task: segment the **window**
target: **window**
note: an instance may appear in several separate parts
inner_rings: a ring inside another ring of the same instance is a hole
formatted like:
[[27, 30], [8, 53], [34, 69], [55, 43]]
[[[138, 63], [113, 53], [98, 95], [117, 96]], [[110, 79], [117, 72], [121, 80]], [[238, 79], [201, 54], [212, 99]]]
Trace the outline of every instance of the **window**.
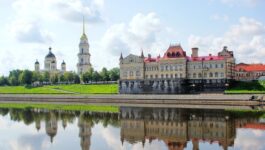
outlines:
[[153, 75], [150, 75], [151, 80], [153, 77]]
[[158, 75], [156, 73], [155, 78], [158, 78]]
[[168, 74], [166, 74], [166, 78], [168, 78]]
[[161, 74], [161, 78], [164, 78], [164, 76], [165, 75]]
[[222, 71], [221, 76], [222, 77], [224, 77], [224, 73]]
[[140, 71], [136, 71], [136, 76], [140, 76], [141, 75]]
[[83, 63], [83, 58], [81, 58], [81, 63]]
[[201, 78], [202, 76], [201, 72], [200, 74], [199, 72], [198, 77]]
[[196, 78], [197, 77], [196, 73], [193, 73], [193, 78]]
[[169, 75], [172, 77], [170, 78], [173, 78], [173, 74]]
[[225, 65], [221, 64], [221, 68], [224, 68], [224, 66]]
[[204, 77], [206, 78], [207, 77], [207, 73], [204, 73]]
[[182, 73], [180, 73], [180, 78], [182, 78]]
[[81, 51], [82, 55], [84, 53], [84, 49], [82, 47]]
[[215, 68], [218, 68], [218, 64], [215, 64]]
[[218, 72], [215, 72], [215, 77], [218, 77]]
[[175, 74], [175, 78], [179, 77], [178, 76], [178, 74]]
[[209, 74], [209, 77], [213, 77], [213, 73], [211, 71]]

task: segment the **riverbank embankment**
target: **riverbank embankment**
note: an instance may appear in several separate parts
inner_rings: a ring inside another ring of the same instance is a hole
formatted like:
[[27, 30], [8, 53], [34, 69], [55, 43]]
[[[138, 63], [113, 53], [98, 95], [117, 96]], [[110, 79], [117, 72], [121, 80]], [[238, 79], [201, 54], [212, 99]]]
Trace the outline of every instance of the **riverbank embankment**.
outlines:
[[11, 94], [0, 94], [0, 102], [5, 103], [43, 103], [80, 104], [90, 104], [103, 105], [126, 106], [130, 106], [165, 107], [170, 107], [193, 108], [221, 108], [234, 109], [248, 108], [253, 109], [258, 108], [262, 108], [265, 103], [264, 95], [233, 95], [217, 94], [179, 95], [117, 95], [81, 95], [42, 95], [20, 94], [15, 95]]

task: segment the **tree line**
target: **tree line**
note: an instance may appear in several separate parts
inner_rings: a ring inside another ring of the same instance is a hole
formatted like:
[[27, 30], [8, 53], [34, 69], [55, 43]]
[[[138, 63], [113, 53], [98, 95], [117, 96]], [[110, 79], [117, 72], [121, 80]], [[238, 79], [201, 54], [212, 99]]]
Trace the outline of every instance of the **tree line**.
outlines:
[[0, 86], [8, 85], [13, 86], [26, 85], [30, 85], [34, 83], [44, 84], [48, 84], [73, 83], [78, 84], [82, 82], [83, 83], [95, 82], [102, 81], [117, 81], [119, 78], [119, 68], [114, 68], [110, 70], [105, 69], [104, 67], [100, 72], [93, 70], [95, 69], [90, 69], [89, 71], [84, 73], [80, 76], [74, 72], [56, 73], [51, 73], [47, 71], [43, 72], [39, 72], [27, 70], [14, 70], [10, 71], [9, 75], [0, 77]]

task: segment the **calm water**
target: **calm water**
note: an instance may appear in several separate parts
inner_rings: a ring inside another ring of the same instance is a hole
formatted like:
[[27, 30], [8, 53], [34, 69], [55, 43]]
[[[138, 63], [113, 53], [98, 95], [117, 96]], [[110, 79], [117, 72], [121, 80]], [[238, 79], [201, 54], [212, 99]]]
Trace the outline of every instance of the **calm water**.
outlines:
[[260, 114], [239, 114], [226, 112], [222, 110], [206, 110], [184, 109], [160, 108], [143, 108], [121, 107], [119, 113], [97, 113], [93, 112], [63, 111], [1, 109], [0, 110], [0, 150], [90, 150], [118, 150], [122, 149], [127, 150], [137, 150], [141, 149], [154, 150], [179, 150], [183, 149], [200, 150], [226, 149], [261, 150], [265, 149], [265, 120], [260, 119]]

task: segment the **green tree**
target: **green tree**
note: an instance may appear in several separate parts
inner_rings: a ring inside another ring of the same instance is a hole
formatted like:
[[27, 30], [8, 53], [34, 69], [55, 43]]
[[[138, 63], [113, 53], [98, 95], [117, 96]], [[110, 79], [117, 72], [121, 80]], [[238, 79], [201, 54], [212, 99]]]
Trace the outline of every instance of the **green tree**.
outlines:
[[19, 77], [22, 72], [21, 70], [13, 70], [11, 71], [10, 71], [8, 79], [10, 84], [14, 86], [16, 86], [22, 83], [19, 82]]
[[58, 74], [55, 74], [51, 76], [51, 81], [53, 84], [58, 83], [59, 79]]
[[32, 72], [28, 70], [24, 70], [22, 73], [21, 75], [20, 73], [19, 80], [22, 85], [23, 84], [30, 85], [32, 82]]
[[78, 76], [75, 72], [74, 75], [74, 82], [75, 84], [79, 84], [80, 83], [80, 79], [79, 74]]
[[50, 73], [47, 71], [45, 71], [43, 75], [43, 81], [48, 82], [50, 81]]
[[73, 82], [74, 80], [74, 73], [72, 72], [65, 72], [64, 75], [65, 80], [69, 82]]
[[92, 80], [97, 82], [98, 81], [102, 80], [101, 79], [101, 78], [100, 74], [96, 71], [94, 71], [92, 76]]
[[62, 73], [59, 77], [60, 82], [65, 82], [66, 81], [64, 75]]
[[114, 68], [109, 71], [110, 80], [113, 81], [117, 81], [119, 79], [120, 75], [120, 69], [118, 68]]
[[42, 82], [42, 76], [39, 72], [33, 71], [32, 74], [32, 81], [35, 82], [37, 81]]
[[101, 79], [104, 81], [109, 81], [110, 79], [108, 70], [104, 67], [100, 73]]
[[8, 78], [3, 76], [1, 77], [0, 78], [0, 86], [8, 85], [9, 83], [8, 82]]

